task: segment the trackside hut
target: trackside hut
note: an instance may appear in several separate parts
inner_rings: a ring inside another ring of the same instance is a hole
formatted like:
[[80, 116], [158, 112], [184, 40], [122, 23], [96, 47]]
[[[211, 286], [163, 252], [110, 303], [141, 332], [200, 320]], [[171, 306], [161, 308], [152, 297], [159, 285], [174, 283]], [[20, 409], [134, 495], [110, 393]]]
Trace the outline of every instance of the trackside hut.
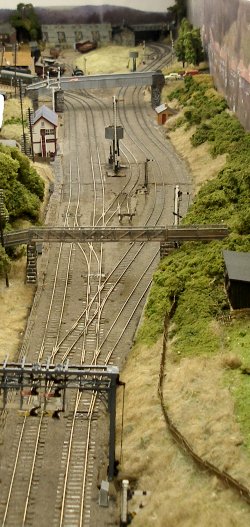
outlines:
[[250, 308], [250, 253], [225, 250], [224, 249], [223, 254], [226, 269], [225, 276], [225, 284], [230, 303], [233, 309], [239, 309]]
[[157, 115], [157, 122], [159, 125], [163, 125], [168, 119], [170, 117], [177, 114], [178, 112], [174, 109], [170, 108], [166, 103], [164, 103], [154, 109]]
[[33, 142], [34, 156], [50, 157], [54, 157], [56, 153], [58, 133], [58, 115], [53, 111], [44, 105], [34, 113], [32, 121]]

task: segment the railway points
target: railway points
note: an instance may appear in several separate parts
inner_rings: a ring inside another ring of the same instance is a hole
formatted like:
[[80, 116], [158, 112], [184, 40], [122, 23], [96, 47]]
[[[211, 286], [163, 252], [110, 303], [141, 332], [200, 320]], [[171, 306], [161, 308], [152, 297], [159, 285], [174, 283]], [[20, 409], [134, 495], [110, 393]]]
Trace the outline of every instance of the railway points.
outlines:
[[[10, 244], [23, 242], [33, 244], [53, 241], [58, 242], [45, 247], [39, 263], [44, 271], [40, 276], [34, 304], [21, 353], [27, 356], [27, 366], [39, 362], [45, 366], [47, 355], [54, 355], [52, 364], [75, 360], [75, 364], [98, 362], [122, 365], [133, 340], [138, 320], [151, 284], [152, 275], [160, 259], [160, 246], [167, 244], [173, 227], [168, 228], [172, 220], [172, 196], [169, 191], [178, 181], [184, 191], [190, 188], [185, 170], [179, 159], [174, 159], [149, 119], [150, 105], [141, 102], [138, 89], [125, 93], [127, 86], [117, 96], [125, 101], [119, 105], [119, 119], [126, 132], [125, 140], [121, 143], [122, 161], [126, 163], [126, 178], [103, 179], [104, 156], [103, 131], [106, 124], [112, 122], [112, 115], [100, 94], [96, 97], [86, 92], [73, 93], [73, 86], [80, 87], [80, 80], [69, 82], [70, 91], [65, 90], [64, 113], [64, 154], [60, 161], [63, 166], [63, 190], [57, 182], [50, 203], [50, 219], [45, 231], [38, 229], [13, 234]], [[12, 428], [14, 445], [6, 467], [5, 485], [0, 500], [0, 517], [3, 525], [64, 525], [112, 525], [110, 506], [98, 512], [97, 480], [100, 465], [107, 474], [107, 425], [96, 434], [103, 411], [93, 392], [70, 389], [64, 419], [51, 419], [54, 410], [63, 409], [63, 389], [60, 397], [56, 397], [56, 389], [50, 392], [43, 387], [38, 399], [31, 400], [35, 416], [30, 417], [30, 412], [20, 415], [16, 412], [18, 426]], [[150, 189], [146, 198], [141, 194], [133, 222], [136, 228], [118, 226], [118, 202], [124, 212], [123, 195], [130, 196], [147, 181], [147, 175], [138, 170], [139, 163], [145, 164], [145, 159], [154, 159], [153, 168], [149, 175]], [[228, 228], [219, 224], [217, 234], [220, 240], [228, 234]], [[19, 389], [17, 399], [20, 403], [20, 393], [27, 401], [28, 393]], [[193, 225], [193, 236], [198, 240], [201, 232]], [[206, 242], [216, 233], [205, 231]], [[98, 448], [101, 441], [106, 444], [99, 455]], [[174, 238], [181, 235], [181, 230], [174, 229]], [[55, 201], [59, 211], [53, 216]], [[89, 226], [87, 232], [80, 221]], [[45, 517], [44, 502], [48, 503]], [[12, 420], [14, 412], [7, 419]]]

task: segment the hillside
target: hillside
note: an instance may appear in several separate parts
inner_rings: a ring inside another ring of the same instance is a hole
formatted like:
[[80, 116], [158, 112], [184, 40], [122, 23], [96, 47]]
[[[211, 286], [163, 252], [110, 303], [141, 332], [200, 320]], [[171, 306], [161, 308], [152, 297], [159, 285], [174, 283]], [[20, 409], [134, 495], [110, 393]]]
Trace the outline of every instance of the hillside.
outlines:
[[[162, 261], [153, 279], [153, 283], [135, 345], [122, 374], [126, 386], [121, 465], [122, 472], [126, 477], [136, 479], [135, 488], [148, 490], [150, 495], [141, 508], [137, 499], [131, 501], [130, 510], [135, 516], [132, 524], [137, 527], [154, 523], [160, 526], [206, 526], [216, 525], [248, 527], [250, 519], [250, 510], [235, 491], [229, 490], [230, 477], [240, 482], [250, 492], [250, 469], [249, 378], [241, 372], [250, 366], [250, 313], [232, 316], [224, 289], [222, 247], [250, 252], [249, 217], [250, 189], [248, 173], [249, 155], [249, 136], [228, 110], [221, 97], [213, 88], [211, 77], [206, 75], [172, 84], [165, 91], [165, 98], [179, 109], [179, 117], [168, 120], [166, 134], [189, 165], [192, 173], [194, 166], [199, 178], [194, 180], [196, 196], [184, 223], [220, 222], [223, 217], [231, 227], [231, 234], [228, 240], [206, 244], [192, 242], [184, 245]], [[201, 459], [205, 473], [193, 461], [193, 455]], [[162, 382], [162, 407], [159, 397], [159, 375]], [[120, 394], [119, 407], [122, 412], [122, 394]], [[210, 167], [210, 181], [205, 183]], [[173, 434], [176, 426], [179, 435]], [[119, 421], [119, 433], [123, 424]]]
[[[97, 6], [93, 6], [89, 5], [76, 7], [72, 6], [68, 8], [63, 7], [54, 8], [53, 6], [46, 8], [40, 7], [35, 9], [39, 19], [40, 24], [73, 24], [110, 23], [113, 25], [121, 25], [121, 23], [130, 24], [159, 23], [168, 21], [169, 17], [166, 13], [147, 12], [142, 9], [135, 9], [124, 7], [110, 6], [107, 4]], [[7, 9], [0, 9], [0, 22], [2, 23], [8, 21], [9, 17], [12, 13], [12, 11]]]

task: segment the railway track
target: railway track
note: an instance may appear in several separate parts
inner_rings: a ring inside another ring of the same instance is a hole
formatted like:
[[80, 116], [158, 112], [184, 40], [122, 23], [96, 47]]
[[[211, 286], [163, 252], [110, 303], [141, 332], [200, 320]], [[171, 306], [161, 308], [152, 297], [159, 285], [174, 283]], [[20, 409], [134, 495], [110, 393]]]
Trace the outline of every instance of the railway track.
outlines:
[[[91, 244], [52, 245], [48, 251], [49, 256], [46, 275], [38, 288], [36, 305], [20, 355], [34, 362], [43, 362], [49, 359], [55, 362], [64, 362], [68, 360], [77, 364], [114, 364], [122, 365], [133, 340], [133, 336], [151, 281], [152, 273], [159, 259], [159, 248], [157, 244], [149, 249], [145, 244], [134, 243], [124, 249], [118, 244], [114, 251], [100, 243], [95, 245]], [[34, 395], [37, 388], [34, 380], [33, 393], [24, 395], [28, 412], [31, 408], [39, 414], [35, 417], [11, 414], [6, 418], [3, 445], [8, 441], [9, 434], [13, 434], [13, 445], [10, 453], [3, 463], [4, 477], [1, 485], [0, 520], [2, 526], [33, 526], [38, 522], [40, 526], [89, 526], [97, 524], [100, 513], [97, 503], [98, 492], [97, 483], [98, 460], [105, 459], [105, 447], [98, 432], [98, 417], [104, 411], [96, 393], [73, 393], [68, 396], [65, 418], [51, 419], [52, 413], [58, 418], [61, 402], [59, 397], [51, 397], [55, 391], [55, 386], [49, 386], [46, 394]], [[135, 129], [141, 126], [138, 119], [134, 120], [135, 109], [128, 113], [126, 106], [126, 100], [138, 105], [129, 91], [122, 94], [124, 101], [119, 117], [130, 134], [122, 147], [122, 153], [128, 165], [127, 178], [112, 178], [108, 181], [105, 176], [106, 148], [101, 141], [100, 127], [104, 127], [113, 114], [107, 104], [85, 95], [66, 97], [63, 173], [64, 177], [60, 203], [56, 212], [58, 225], [79, 226], [84, 222], [94, 225], [118, 224], [118, 211], [127, 204], [143, 181], [140, 165], [145, 156], [158, 157], [149, 147], [148, 140], [142, 141], [141, 136]], [[150, 200], [143, 196], [139, 206], [140, 215], [135, 216], [135, 224], [155, 224], [164, 217], [166, 205], [165, 197], [166, 187], [165, 177], [160, 165], [157, 160], [152, 174]], [[108, 514], [102, 511], [102, 522], [109, 521]], [[17, 401], [12, 397], [11, 404], [15, 407]], [[47, 412], [42, 412], [45, 401]], [[48, 506], [45, 512], [44, 503]]]

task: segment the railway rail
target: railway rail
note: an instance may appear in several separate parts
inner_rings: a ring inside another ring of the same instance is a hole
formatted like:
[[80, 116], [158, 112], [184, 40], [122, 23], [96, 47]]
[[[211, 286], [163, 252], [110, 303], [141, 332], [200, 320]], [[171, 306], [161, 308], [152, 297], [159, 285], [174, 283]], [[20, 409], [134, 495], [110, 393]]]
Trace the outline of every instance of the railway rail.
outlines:
[[[45, 360], [48, 356], [53, 360], [66, 360], [73, 355], [81, 363], [91, 358], [92, 363], [109, 361], [116, 362], [117, 348], [125, 332], [126, 325], [121, 318], [127, 320], [127, 328], [133, 319], [133, 315], [142, 303], [151, 281], [152, 271], [150, 260], [146, 270], [138, 280], [137, 288], [141, 281], [139, 296], [135, 286], [131, 289], [127, 299], [106, 331], [110, 337], [119, 320], [121, 329], [116, 331], [112, 346], [104, 335], [104, 325], [102, 318], [106, 304], [129, 272], [136, 253], [140, 254], [144, 249], [136, 244], [126, 250], [102, 285], [102, 261], [103, 251], [102, 246], [94, 247], [91, 240], [88, 246], [69, 243], [68, 248], [60, 243], [50, 250], [50, 259], [47, 265], [47, 271], [42, 288], [51, 293], [46, 296], [40, 291], [39, 311], [42, 315], [38, 326], [29, 332], [29, 342], [24, 342], [21, 356], [27, 353], [38, 361]], [[55, 477], [58, 481], [57, 490], [53, 490], [51, 498], [56, 504], [55, 514], [46, 516], [46, 524], [54, 522], [55, 525], [88, 525], [90, 520], [90, 509], [94, 476], [95, 429], [96, 425], [95, 416], [98, 411], [98, 404], [95, 393], [86, 402], [81, 393], [74, 398], [69, 398], [68, 405], [66, 430], [62, 419], [57, 425], [57, 448], [63, 447], [62, 461], [58, 460], [54, 465]], [[7, 500], [5, 491], [2, 495], [0, 513], [4, 525], [31, 525], [41, 510], [46, 494], [41, 481], [43, 472], [42, 468], [49, 454], [43, 437], [51, 437], [53, 421], [44, 416], [34, 420], [19, 416], [19, 425], [16, 429], [15, 440], [9, 463], [12, 467]], [[84, 180], [81, 173], [79, 155], [81, 139], [78, 137], [76, 150], [73, 142], [69, 150], [70, 156], [64, 156], [64, 183], [60, 217], [64, 218], [64, 228], [78, 228], [78, 221], [82, 214], [80, 205], [82, 190], [86, 185], [92, 185], [94, 206], [84, 212], [92, 218], [93, 226], [98, 222], [104, 226], [106, 210], [108, 210], [107, 221], [116, 221], [117, 216], [105, 202], [103, 179], [103, 162], [95, 147], [88, 159], [90, 181]], [[86, 269], [86, 279], [81, 297], [85, 299], [81, 308], [82, 301], [76, 302], [71, 298], [79, 287], [76, 270], [78, 259]], [[75, 128], [78, 124], [75, 109], [69, 115], [68, 127], [70, 136], [75, 136]], [[92, 136], [94, 129], [93, 112], [89, 110], [86, 131], [86, 136]], [[22, 467], [25, 462], [27, 468], [22, 486], [19, 482], [22, 478]], [[68, 315], [74, 303], [74, 315], [70, 324]], [[77, 501], [77, 506], [73, 506], [75, 493], [83, 498]], [[34, 398], [32, 394], [26, 405], [34, 405]], [[85, 453], [82, 457], [83, 464], [80, 469], [79, 453]], [[157, 258], [158, 249], [153, 257], [152, 264]], [[86, 415], [86, 420], [78, 419], [81, 415]], [[17, 498], [14, 508], [13, 503], [15, 494]], [[125, 308], [129, 303], [135, 306]], [[134, 174], [131, 169], [131, 181]], [[108, 350], [102, 352], [106, 345]], [[43, 519], [40, 512], [42, 526]], [[80, 475], [84, 474], [83, 480]]]
[[[39, 240], [45, 242], [41, 265], [45, 272], [40, 278], [32, 312], [20, 353], [20, 360], [25, 356], [32, 362], [50, 362], [122, 366], [132, 342], [137, 323], [150, 286], [153, 272], [159, 260], [159, 241], [171, 235], [185, 236], [183, 228], [163, 228], [160, 224], [171, 225], [171, 194], [174, 184], [180, 182], [188, 188], [188, 179], [181, 161], [173, 159], [173, 153], [164, 151], [162, 140], [157, 138], [154, 128], [146, 118], [150, 111], [142, 102], [142, 90], [129, 88], [116, 93], [123, 101], [119, 109], [119, 118], [128, 132], [121, 145], [121, 155], [127, 166], [124, 177], [108, 177], [106, 147], [103, 130], [112, 120], [111, 94], [101, 94], [100, 98], [84, 92], [77, 94], [68, 93], [65, 99], [63, 185], [59, 180], [55, 191], [60, 197], [55, 208], [50, 210], [49, 222], [57, 225], [27, 231], [6, 236], [6, 245]], [[48, 414], [39, 413], [35, 382], [33, 392], [24, 396], [27, 413], [38, 410], [37, 418], [4, 411], [3, 446], [8, 442], [9, 434], [13, 435], [13, 444], [8, 459], [3, 460], [0, 507], [0, 521], [5, 527], [30, 526], [76, 527], [111, 524], [110, 511], [99, 510], [97, 482], [101, 482], [98, 466], [107, 472], [107, 455], [105, 451], [107, 436], [107, 423], [100, 432], [100, 418], [105, 409], [95, 390], [87, 394], [77, 391], [67, 397], [67, 405], [64, 419], [51, 419]], [[119, 226], [119, 211], [128, 206], [136, 196], [138, 200], [132, 226]], [[46, 391], [46, 409], [61, 416], [62, 402], [61, 397], [50, 397], [56, 391], [52, 381]], [[145, 178], [141, 168], [146, 158], [153, 159], [148, 193], [139, 194]], [[227, 228], [216, 226], [218, 237], [227, 236]], [[203, 228], [208, 240], [216, 233], [211, 229]], [[197, 236], [198, 228], [194, 227], [192, 232], [187, 228], [186, 236]], [[7, 404], [15, 406], [18, 398], [12, 397]], [[154, 66], [165, 60], [158, 56]], [[171, 158], [166, 172], [166, 156]], [[146, 243], [152, 236], [152, 244]]]

